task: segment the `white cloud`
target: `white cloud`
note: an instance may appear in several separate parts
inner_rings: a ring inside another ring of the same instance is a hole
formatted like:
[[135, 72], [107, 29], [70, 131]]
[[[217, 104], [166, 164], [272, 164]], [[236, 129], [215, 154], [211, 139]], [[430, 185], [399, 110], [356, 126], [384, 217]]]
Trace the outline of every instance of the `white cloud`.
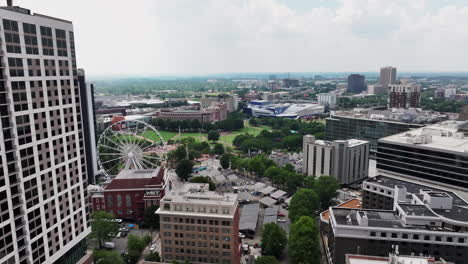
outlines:
[[321, 7], [299, 12], [285, 5], [288, 1], [268, 0], [142, 0], [134, 1], [112, 0], [86, 0], [74, 1], [44, 0], [40, 1], [24, 0], [20, 4], [43, 13], [71, 19], [75, 25], [79, 64], [87, 69], [88, 74], [162, 74], [166, 73], [187, 74], [227, 72], [274, 72], [299, 71], [306, 72], [329, 71], [376, 71], [380, 66], [389, 64], [398, 66], [399, 70], [418, 71], [434, 71], [465, 70], [468, 57], [465, 46], [468, 41], [468, 3], [463, 6], [447, 6], [436, 9], [429, 9], [427, 0], [342, 0], [337, 9]]

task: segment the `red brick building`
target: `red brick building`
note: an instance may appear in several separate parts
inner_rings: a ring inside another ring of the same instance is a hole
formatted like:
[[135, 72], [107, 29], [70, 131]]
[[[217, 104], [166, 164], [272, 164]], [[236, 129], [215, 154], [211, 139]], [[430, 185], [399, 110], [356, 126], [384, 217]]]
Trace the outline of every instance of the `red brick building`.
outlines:
[[104, 210], [112, 213], [118, 218], [137, 220], [142, 220], [146, 208], [155, 205], [159, 205], [160, 198], [164, 197], [164, 191], [166, 184], [166, 175], [164, 167], [159, 169], [135, 170], [122, 170], [109, 184], [103, 188], [102, 192], [95, 193], [91, 197], [92, 209], [95, 211]]

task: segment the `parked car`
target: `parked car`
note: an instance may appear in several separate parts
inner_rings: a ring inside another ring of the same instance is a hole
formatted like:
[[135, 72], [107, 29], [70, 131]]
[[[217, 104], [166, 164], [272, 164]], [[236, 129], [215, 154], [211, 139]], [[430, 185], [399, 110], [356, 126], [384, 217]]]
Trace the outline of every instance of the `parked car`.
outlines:
[[277, 216], [281, 217], [285, 217], [285, 214], [281, 212], [279, 212], [278, 211]]
[[278, 222], [284, 223], [287, 221], [284, 219], [277, 219]]
[[113, 249], [115, 248], [115, 244], [111, 242], [108, 242], [104, 243], [103, 247], [107, 249]]
[[149, 250], [152, 252], [156, 249], [156, 244], [152, 244]]
[[244, 234], [239, 232], [239, 237], [241, 238], [245, 238], [245, 235]]

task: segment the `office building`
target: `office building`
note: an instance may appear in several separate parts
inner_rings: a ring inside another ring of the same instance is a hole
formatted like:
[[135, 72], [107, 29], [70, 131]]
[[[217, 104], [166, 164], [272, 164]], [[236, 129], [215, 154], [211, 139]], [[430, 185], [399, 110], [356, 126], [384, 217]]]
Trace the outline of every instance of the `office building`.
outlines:
[[450, 99], [457, 94], [457, 88], [452, 86], [447, 87], [449, 88], [445, 88], [444, 95], [444, 96], [446, 99]]
[[407, 256], [390, 253], [388, 257], [382, 257], [359, 255], [346, 254], [346, 264], [455, 264], [452, 262], [447, 262], [444, 260], [436, 260], [432, 257], [420, 256]]
[[337, 101], [337, 97], [335, 93], [325, 93], [321, 94], [318, 94], [317, 97], [318, 103], [321, 105], [327, 106], [331, 109], [334, 109], [336, 105]]
[[95, 177], [99, 172], [99, 168], [97, 162], [97, 156], [96, 133], [97, 135], [96, 126], [96, 120], [94, 98], [94, 84], [90, 84], [86, 83], [85, 72], [83, 69], [78, 69], [78, 79], [80, 90], [80, 94], [82, 98], [81, 103], [84, 137], [86, 147], [85, 151], [86, 155], [86, 160], [88, 180], [88, 184], [95, 184]]
[[283, 87], [288, 88], [292, 88], [301, 86], [300, 85], [300, 84], [299, 80], [295, 79], [286, 78], [288, 79], [283, 79]]
[[443, 184], [458, 188], [468, 188], [468, 138], [464, 134], [468, 125], [468, 121], [447, 121], [383, 138], [378, 141], [377, 158], [377, 169], [384, 172], [411, 178]]
[[383, 85], [379, 84], [375, 84], [371, 85], [368, 85], [368, 92], [366, 93], [373, 95], [383, 95], [387, 94], [387, 89], [389, 88], [385, 88]]
[[[363, 209], [354, 209], [338, 207], [330, 208], [330, 230], [327, 237], [328, 244], [327, 253], [334, 264], [345, 264], [347, 254], [358, 254], [376, 256], [386, 256], [398, 246], [398, 252], [403, 255], [432, 256], [437, 260], [443, 259], [458, 264], [464, 263], [467, 258], [468, 240], [467, 228], [468, 224], [468, 203], [454, 193], [381, 176], [376, 177], [363, 183]], [[393, 200], [392, 209], [368, 209], [368, 205], [376, 203], [375, 207], [379, 207], [380, 200], [387, 199]]]
[[86, 190], [88, 179], [86, 164], [82, 109], [80, 103], [84, 98], [80, 94], [76, 63], [73, 27], [72, 22], [39, 14], [33, 14], [30, 10], [12, 6], [9, 0], [9, 6], [0, 7], [0, 33], [1, 41], [0, 64], [0, 208], [0, 263], [16, 264], [35, 263], [40, 264], [63, 263], [76, 263], [85, 255], [86, 249], [85, 237], [90, 233], [89, 213]]
[[161, 198], [164, 197], [167, 182], [167, 174], [164, 168], [156, 169], [134, 170], [122, 170], [108, 185], [104, 186], [102, 190], [92, 195], [91, 200], [93, 211], [105, 210], [112, 213], [118, 218], [122, 218], [137, 221], [141, 221], [147, 208], [155, 205], [159, 206]]
[[388, 108], [406, 108], [404, 109], [413, 108], [418, 108], [420, 104], [421, 88], [419, 85], [413, 84], [390, 84], [388, 90], [389, 97], [388, 102]]
[[353, 74], [348, 76], [348, 81], [347, 92], [350, 93], [354, 93], [358, 94], [361, 93], [367, 89], [367, 88], [364, 75], [357, 74]]
[[337, 179], [339, 183], [344, 185], [352, 183], [368, 177], [369, 159], [369, 141], [350, 139], [352, 140], [339, 140], [333, 141], [315, 140], [315, 136], [305, 134], [303, 142], [303, 173], [309, 176], [321, 176], [326, 175], [331, 176]]
[[468, 121], [468, 105], [467, 105], [463, 107], [459, 116], [459, 120], [462, 121]]
[[424, 111], [417, 109], [371, 110], [373, 109], [355, 109], [352, 111], [333, 111], [329, 118], [326, 118], [325, 137], [326, 140], [339, 140], [358, 139], [370, 141], [370, 147], [371, 155], [374, 156], [377, 149], [378, 140], [381, 138], [407, 131], [413, 129], [422, 127], [426, 124], [431, 124], [449, 119], [447, 115], [436, 112]]
[[382, 67], [380, 70], [380, 78], [379, 82], [385, 90], [385, 94], [388, 89], [390, 84], [396, 84], [397, 82], [397, 68], [389, 66], [385, 67]]
[[228, 114], [228, 107], [226, 103], [219, 103], [214, 106], [208, 107], [201, 110], [172, 109], [163, 109], [159, 112], [156, 112], [156, 117], [161, 119], [170, 120], [180, 120], [178, 121], [187, 120], [198, 120], [203, 123], [216, 123], [214, 122], [222, 121], [226, 119]]
[[237, 194], [229, 193], [220, 193], [208, 191], [208, 184], [185, 184], [181, 189], [172, 191], [166, 194], [162, 200], [160, 207], [156, 212], [160, 217], [161, 254], [163, 259], [167, 262], [174, 261], [187, 261], [194, 264], [201, 263], [228, 263], [235, 264], [240, 263], [239, 214]]

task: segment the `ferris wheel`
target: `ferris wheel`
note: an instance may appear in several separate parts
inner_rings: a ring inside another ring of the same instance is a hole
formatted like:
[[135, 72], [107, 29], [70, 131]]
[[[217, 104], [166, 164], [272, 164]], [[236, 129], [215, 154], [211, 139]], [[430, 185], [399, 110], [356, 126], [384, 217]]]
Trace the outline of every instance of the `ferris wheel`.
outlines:
[[156, 128], [144, 122], [136, 120], [122, 120], [111, 125], [105, 129], [98, 139], [97, 150], [98, 163], [104, 175], [109, 178], [115, 177], [121, 170], [128, 169], [153, 169], [159, 167], [164, 153], [161, 150], [165, 143], [162, 137]]

